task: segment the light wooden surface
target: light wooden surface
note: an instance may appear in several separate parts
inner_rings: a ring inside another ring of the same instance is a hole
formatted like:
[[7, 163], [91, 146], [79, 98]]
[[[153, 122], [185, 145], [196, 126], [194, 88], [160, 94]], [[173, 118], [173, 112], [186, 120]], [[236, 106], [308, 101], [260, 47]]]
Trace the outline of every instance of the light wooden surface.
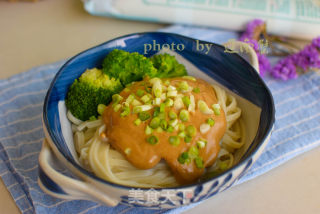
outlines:
[[[89, 16], [83, 9], [80, 0], [44, 0], [37, 3], [11, 3], [0, 1], [0, 78], [5, 78], [24, 71], [35, 66], [53, 62], [70, 57], [81, 51], [118, 36], [130, 33], [155, 30], [165, 25], [121, 20]], [[320, 213], [320, 147], [300, 156], [273, 170], [255, 179], [230, 189], [206, 201], [185, 213], [213, 213], [232, 214], [236, 213], [253, 214], [272, 214], [281, 213], [298, 214], [302, 213], [315, 214]], [[1, 181], [0, 186], [0, 213], [8, 213], [12, 214], [20, 213], [13, 200]]]

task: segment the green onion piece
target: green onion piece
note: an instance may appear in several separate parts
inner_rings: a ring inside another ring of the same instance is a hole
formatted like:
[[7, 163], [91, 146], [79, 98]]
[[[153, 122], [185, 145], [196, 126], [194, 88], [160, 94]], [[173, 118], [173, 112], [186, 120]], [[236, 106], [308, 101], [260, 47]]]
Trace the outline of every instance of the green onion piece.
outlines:
[[196, 81], [196, 78], [192, 76], [183, 76], [182, 78], [193, 81]]
[[153, 131], [151, 127], [147, 125], [145, 130], [145, 134], [148, 135], [152, 134], [152, 130]]
[[190, 158], [193, 158], [191, 159], [198, 157], [199, 153], [199, 151], [197, 147], [195, 146], [191, 146], [188, 152]]
[[184, 109], [180, 111], [179, 117], [182, 122], [187, 122], [189, 119], [189, 112], [186, 110]]
[[163, 132], [163, 130], [160, 126], [155, 130], [159, 133]]
[[113, 96], [112, 94], [112, 100], [114, 103], [118, 103], [124, 98], [118, 94], [114, 94]]
[[137, 113], [145, 111], [147, 111], [153, 108], [153, 106], [151, 105], [143, 105], [139, 106], [135, 106], [133, 109], [133, 113]]
[[192, 137], [187, 135], [187, 136], [184, 137], [185, 144], [186, 143], [190, 143], [192, 139]]
[[100, 114], [98, 115], [102, 115], [106, 107], [107, 106], [103, 104], [99, 104], [97, 107], [97, 112]]
[[167, 97], [176, 97], [178, 93], [176, 92], [178, 91], [168, 91], [167, 93]]
[[97, 120], [98, 119], [94, 116], [92, 116], [88, 119], [91, 121]]
[[190, 125], [186, 127], [186, 131], [187, 135], [191, 136], [191, 137], [195, 136], [197, 131], [195, 127], [196, 126]]
[[147, 142], [152, 145], [153, 145], [157, 144], [159, 140], [158, 137], [157, 137], [153, 135], [147, 138]]
[[169, 139], [169, 143], [174, 146], [178, 146], [180, 144], [180, 140], [178, 136], [170, 136]]
[[148, 120], [151, 116], [149, 112], [140, 112], [138, 116], [141, 121], [145, 121]]
[[157, 117], [159, 115], [160, 111], [160, 107], [157, 106], [154, 108], [153, 117]]
[[170, 81], [168, 80], [167, 79], [164, 83], [164, 85], [169, 86], [170, 85]]
[[188, 108], [191, 103], [190, 98], [188, 96], [184, 96], [182, 99], [183, 102], [186, 107]]
[[198, 107], [201, 112], [205, 114], [213, 114], [213, 112], [207, 105], [203, 100], [199, 100], [198, 103]]
[[166, 130], [167, 132], [172, 133], [174, 131], [174, 127], [170, 125], [169, 125], [167, 129]]
[[186, 81], [182, 81], [182, 83], [181, 81], [178, 87], [179, 92], [180, 91], [185, 92], [189, 90], [189, 86], [187, 82]]
[[206, 123], [210, 125], [211, 127], [214, 126], [215, 122], [212, 118], [208, 118], [206, 121]]
[[150, 94], [146, 94], [141, 97], [141, 102], [142, 100], [145, 104], [146, 103], [151, 100], [151, 95]]
[[184, 131], [182, 131], [178, 133], [178, 135], [180, 138], [184, 138], [186, 135]]
[[207, 133], [210, 129], [210, 125], [206, 123], [204, 123], [200, 125], [200, 132], [203, 134]]
[[185, 152], [181, 153], [181, 154], [178, 158], [178, 162], [182, 164], [186, 163], [186, 160], [189, 159], [188, 154], [187, 152]]
[[150, 86], [145, 86], [145, 89], [147, 93], [151, 93], [152, 89], [152, 87]]
[[137, 118], [134, 122], [135, 125], [138, 126], [140, 125], [142, 121], [141, 120], [140, 118]]
[[197, 145], [199, 149], [201, 149], [205, 147], [207, 142], [206, 140], [199, 140], [198, 142], [197, 140]]
[[125, 154], [129, 155], [131, 153], [131, 149], [130, 148], [126, 148], [124, 152], [125, 152]]
[[200, 93], [200, 89], [197, 87], [193, 89], [193, 92], [196, 93]]
[[134, 114], [142, 112], [142, 110], [141, 106], [134, 106], [133, 108], [133, 112]]
[[137, 96], [142, 97], [144, 94], [144, 90], [138, 89], [136, 93]]
[[129, 115], [130, 113], [130, 108], [126, 106], [126, 108], [125, 106], [120, 114], [120, 117], [124, 117]]
[[174, 103], [172, 99], [171, 98], [167, 98], [164, 102], [164, 105], [165, 103], [166, 107], [170, 107], [173, 106]]
[[216, 115], [220, 115], [220, 108], [221, 108], [219, 104], [213, 104], [212, 107], [215, 114]]
[[168, 113], [168, 117], [171, 119], [176, 119], [177, 118], [177, 114], [173, 111], [171, 109]]
[[160, 112], [164, 112], [165, 110], [165, 105], [166, 104], [162, 103], [160, 105]]
[[161, 102], [161, 98], [155, 98], [152, 103], [154, 105], [160, 106]]
[[134, 94], [131, 94], [127, 97], [126, 102], [130, 104], [135, 98]]
[[160, 122], [160, 127], [164, 130], [166, 130], [168, 126], [167, 121], [165, 119], [161, 119]]
[[154, 117], [151, 121], [149, 125], [150, 125], [151, 128], [155, 129], [159, 127], [160, 123], [160, 118], [156, 117]]
[[180, 131], [184, 131], [185, 129], [185, 125], [181, 123], [178, 125], [178, 127]]
[[189, 158], [185, 160], [185, 164], [190, 164], [191, 163], [191, 159]]
[[113, 110], [116, 112], [118, 112], [120, 110], [121, 106], [121, 104], [115, 104], [117, 105], [113, 106]]
[[129, 88], [125, 88], [124, 91], [124, 92], [128, 93], [126, 92], [130, 92], [130, 89]]
[[170, 125], [174, 127], [178, 124], [178, 120], [176, 119], [172, 119], [174, 120], [169, 120], [168, 124], [169, 122], [169, 126]]
[[160, 112], [158, 115], [159, 118], [161, 119], [165, 119], [166, 117], [165, 112]]
[[168, 92], [172, 91], [176, 91], [176, 88], [174, 86], [170, 85], [169, 85], [167, 89]]
[[158, 79], [154, 81], [152, 89], [153, 93], [155, 97], [160, 98], [160, 97], [162, 93], [162, 88], [161, 81], [162, 80]]
[[196, 167], [200, 169], [204, 168], [204, 163], [202, 158], [201, 157], [197, 157], [194, 159]]
[[142, 105], [142, 103], [136, 99], [134, 99], [131, 104], [134, 106], [138, 106]]

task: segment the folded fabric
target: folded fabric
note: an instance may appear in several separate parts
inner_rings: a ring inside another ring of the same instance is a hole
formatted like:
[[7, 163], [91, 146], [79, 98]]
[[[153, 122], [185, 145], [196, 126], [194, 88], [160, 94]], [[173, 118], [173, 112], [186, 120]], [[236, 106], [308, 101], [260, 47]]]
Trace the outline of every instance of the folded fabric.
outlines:
[[[105, 213], [155, 213], [172, 212], [179, 213], [193, 206], [191, 205], [171, 210], [148, 210], [141, 208], [132, 208], [125, 205], [119, 205], [115, 207], [108, 207], [89, 201], [71, 201], [58, 199], [45, 194], [39, 187], [37, 183], [38, 171], [38, 156], [44, 136], [41, 120], [43, 100], [50, 83], [56, 73], [65, 61], [55, 63], [34, 68], [28, 71], [0, 81], [0, 175], [5, 184], [22, 213]], [[238, 183], [244, 182], [264, 173], [292, 158], [315, 147], [320, 145], [320, 75], [314, 72], [310, 72], [296, 79], [286, 82], [277, 81], [268, 76], [264, 78], [274, 97], [276, 109], [276, 123], [270, 141], [262, 154], [249, 171]], [[205, 28], [175, 25], [162, 30], [162, 31], [178, 33], [191, 37], [212, 42], [223, 43], [239, 35], [234, 32]]]

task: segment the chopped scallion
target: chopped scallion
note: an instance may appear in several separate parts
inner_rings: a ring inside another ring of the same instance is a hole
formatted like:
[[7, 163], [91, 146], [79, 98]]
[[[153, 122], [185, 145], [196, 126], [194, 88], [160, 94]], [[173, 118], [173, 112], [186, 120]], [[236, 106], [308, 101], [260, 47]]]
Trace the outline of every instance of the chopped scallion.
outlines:
[[178, 136], [170, 136], [169, 139], [169, 143], [174, 146], [178, 146], [180, 144], [180, 140]]

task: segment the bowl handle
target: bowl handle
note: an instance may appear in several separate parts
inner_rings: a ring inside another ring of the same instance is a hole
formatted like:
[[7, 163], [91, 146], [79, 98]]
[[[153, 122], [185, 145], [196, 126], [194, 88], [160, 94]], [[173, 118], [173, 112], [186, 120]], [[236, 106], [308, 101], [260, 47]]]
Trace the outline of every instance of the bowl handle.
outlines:
[[248, 60], [248, 61], [255, 69], [258, 73], [260, 73], [259, 68], [259, 61], [256, 53], [252, 46], [251, 46], [247, 43], [239, 41], [233, 40], [231, 40], [223, 44], [223, 46], [233, 50], [236, 52], [234, 53], [238, 53]]
[[38, 178], [39, 185], [45, 192], [53, 196], [65, 199], [80, 200], [89, 200], [97, 202], [111, 206], [116, 206], [120, 201], [111, 198], [91, 184], [83, 181], [72, 178], [62, 174], [52, 167], [53, 163], [55, 157], [46, 140], [44, 140], [40, 153], [39, 158], [39, 180]]

